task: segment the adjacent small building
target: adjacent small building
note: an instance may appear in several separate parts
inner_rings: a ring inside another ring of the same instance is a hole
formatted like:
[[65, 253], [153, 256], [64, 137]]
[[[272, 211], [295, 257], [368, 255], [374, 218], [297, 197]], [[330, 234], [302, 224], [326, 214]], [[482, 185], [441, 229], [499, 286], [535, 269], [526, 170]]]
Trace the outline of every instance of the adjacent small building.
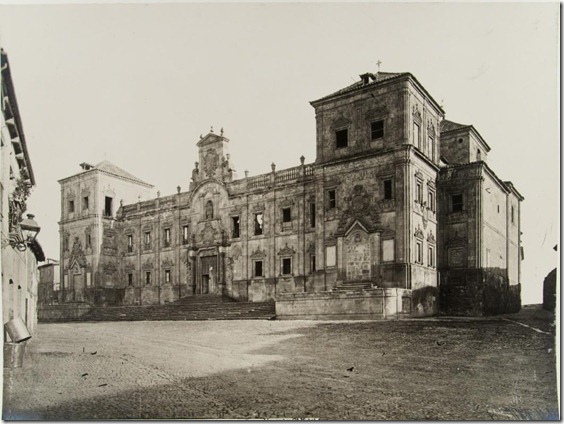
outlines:
[[59, 262], [56, 260], [48, 258], [43, 264], [38, 267], [39, 273], [39, 279], [38, 302], [40, 306], [47, 305], [58, 304], [63, 300], [59, 298], [60, 290], [60, 269]]
[[82, 164], [80, 173], [61, 180], [61, 289], [64, 302], [87, 302], [98, 305], [142, 305], [171, 303], [182, 297], [215, 293], [246, 301], [276, 301], [278, 314], [294, 317], [323, 316], [420, 316], [436, 314], [440, 305], [449, 314], [483, 315], [518, 308], [520, 288], [520, 195], [512, 184], [497, 177], [487, 164], [488, 145], [474, 127], [444, 120], [444, 110], [411, 73], [363, 73], [355, 83], [313, 102], [317, 129], [315, 161], [307, 164], [302, 156], [298, 166], [278, 171], [273, 162], [270, 174], [238, 177], [228, 149], [231, 140], [212, 130], [197, 141], [198, 157], [188, 189], [169, 196], [152, 195], [152, 186], [107, 161], [96, 165]]

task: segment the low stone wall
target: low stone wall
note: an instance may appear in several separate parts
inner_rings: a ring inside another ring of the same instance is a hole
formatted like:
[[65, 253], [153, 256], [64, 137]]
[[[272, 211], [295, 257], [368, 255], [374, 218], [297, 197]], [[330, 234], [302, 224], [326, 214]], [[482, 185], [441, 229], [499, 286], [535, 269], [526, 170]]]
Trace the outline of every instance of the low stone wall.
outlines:
[[407, 289], [393, 288], [377, 288], [358, 292], [331, 292], [309, 293], [298, 293], [278, 295], [276, 299], [276, 319], [394, 319], [411, 316], [427, 316], [435, 314], [437, 309], [436, 303], [437, 295], [436, 291], [418, 294], [416, 305], [412, 305], [412, 291]]
[[92, 308], [89, 304], [83, 303], [66, 303], [68, 304], [52, 305], [47, 305], [41, 306], [38, 310], [38, 322], [55, 322], [76, 321], [89, 312]]

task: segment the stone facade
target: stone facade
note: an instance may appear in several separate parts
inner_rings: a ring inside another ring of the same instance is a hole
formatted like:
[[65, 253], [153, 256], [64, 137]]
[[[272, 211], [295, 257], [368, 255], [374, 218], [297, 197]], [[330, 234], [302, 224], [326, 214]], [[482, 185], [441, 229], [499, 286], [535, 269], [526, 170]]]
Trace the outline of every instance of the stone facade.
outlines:
[[[36, 336], [38, 279], [37, 262], [45, 260], [43, 250], [36, 239], [31, 242], [25, 238], [21, 228], [27, 209], [26, 202], [36, 181], [34, 176], [20, 114], [10, 65], [6, 51], [0, 50], [1, 71], [0, 76], [1, 95], [0, 132], [0, 221], [2, 237], [1, 245], [0, 266], [2, 277], [2, 312], [4, 325], [12, 320], [21, 319], [32, 336]], [[13, 353], [25, 351], [26, 340], [16, 346], [11, 342], [8, 332], [4, 331], [4, 366], [14, 366]]]
[[[315, 162], [307, 164], [302, 156], [300, 166], [277, 171], [273, 163], [271, 173], [238, 179], [228, 151], [230, 140], [212, 130], [197, 142], [199, 161], [195, 164], [189, 189], [169, 196], [143, 200], [150, 186], [130, 175], [128, 187], [120, 186], [126, 172], [108, 163], [92, 166], [77, 175], [62, 180], [61, 267], [67, 300], [138, 305], [168, 303], [181, 297], [210, 293], [223, 294], [239, 300], [259, 301], [276, 300], [292, 294], [330, 292], [346, 283], [356, 282], [391, 293], [400, 293], [399, 305], [416, 292], [429, 294], [410, 310], [419, 309], [418, 315], [435, 312], [442, 256], [439, 252], [440, 175], [442, 166], [440, 137], [444, 111], [410, 73], [395, 73], [362, 74], [359, 82], [310, 104], [315, 108], [317, 132], [317, 156]], [[101, 186], [115, 199], [124, 199], [118, 211], [105, 217], [95, 205], [91, 215], [70, 216], [69, 201], [78, 198], [85, 186], [93, 193]], [[90, 238], [88, 251], [85, 247], [87, 231], [97, 236]], [[511, 266], [517, 266], [519, 261], [512, 255]], [[101, 294], [88, 297], [88, 289]], [[399, 307], [396, 311], [404, 314], [406, 309]]]

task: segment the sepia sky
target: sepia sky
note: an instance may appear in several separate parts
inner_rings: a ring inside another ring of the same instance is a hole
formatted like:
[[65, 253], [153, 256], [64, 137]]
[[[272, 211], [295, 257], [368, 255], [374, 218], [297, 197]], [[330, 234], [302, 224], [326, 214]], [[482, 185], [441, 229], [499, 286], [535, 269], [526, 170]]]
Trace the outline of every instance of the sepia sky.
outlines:
[[315, 161], [315, 116], [309, 102], [351, 84], [363, 72], [376, 72], [378, 59], [384, 72], [411, 72], [446, 110], [446, 119], [465, 124], [473, 124], [491, 147], [487, 162], [501, 180], [511, 180], [525, 198], [522, 207], [522, 227], [525, 258], [522, 264], [523, 303], [541, 303], [543, 278], [557, 264], [559, 254], [552, 249], [559, 239], [559, 51], [559, 3], [370, 3], [199, 3], [0, 5], [0, 40], [9, 57], [26, 139], [37, 184], [27, 205], [42, 227], [39, 238], [47, 257], [59, 259], [58, 222], [60, 215], [60, 191], [57, 180], [79, 172], [79, 162], [97, 163], [106, 159], [153, 185], [164, 195], [175, 193], [178, 184], [186, 191], [197, 154], [196, 141], [213, 126], [217, 133], [223, 126], [239, 177], [269, 172], [272, 161], [281, 169], [297, 165], [304, 154], [307, 163]]

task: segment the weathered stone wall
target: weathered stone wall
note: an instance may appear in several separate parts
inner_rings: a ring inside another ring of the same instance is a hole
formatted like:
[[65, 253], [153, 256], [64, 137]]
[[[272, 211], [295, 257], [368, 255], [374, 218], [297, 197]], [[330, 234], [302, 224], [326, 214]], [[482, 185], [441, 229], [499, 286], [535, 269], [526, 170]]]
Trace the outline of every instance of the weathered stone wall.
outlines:
[[452, 270], [441, 273], [440, 300], [440, 311], [448, 315], [479, 316], [518, 312], [521, 308], [520, 285], [509, 285], [502, 272], [498, 270], [464, 269], [466, 270]]

